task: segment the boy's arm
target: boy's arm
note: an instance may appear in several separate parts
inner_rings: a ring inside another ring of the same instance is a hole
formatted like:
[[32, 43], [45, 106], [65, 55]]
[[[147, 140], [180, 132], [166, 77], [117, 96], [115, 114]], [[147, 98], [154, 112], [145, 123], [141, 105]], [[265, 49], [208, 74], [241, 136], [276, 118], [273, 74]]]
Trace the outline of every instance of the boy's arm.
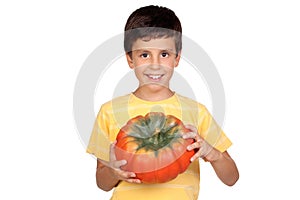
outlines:
[[217, 150], [215, 150], [219, 155], [217, 159], [209, 161], [214, 169], [214, 170], [221, 181], [225, 184], [229, 186], [231, 186], [235, 184], [239, 178], [239, 174], [238, 170], [234, 161], [230, 156], [228, 152], [226, 151], [222, 153]]
[[108, 162], [98, 159], [97, 160], [96, 182], [98, 187], [103, 190], [105, 191], [109, 191], [115, 187], [121, 180], [126, 181], [132, 183], [140, 183], [140, 179], [135, 179], [136, 175], [132, 172], [123, 171], [120, 167], [127, 164], [126, 160], [116, 160], [115, 154], [114, 151], [115, 143], [112, 143], [110, 147], [110, 161]]
[[97, 186], [101, 189], [105, 191], [109, 191], [113, 188], [118, 184], [120, 180], [117, 178], [113, 176], [112, 170], [108, 167], [101, 163], [101, 161], [97, 160], [96, 180]]

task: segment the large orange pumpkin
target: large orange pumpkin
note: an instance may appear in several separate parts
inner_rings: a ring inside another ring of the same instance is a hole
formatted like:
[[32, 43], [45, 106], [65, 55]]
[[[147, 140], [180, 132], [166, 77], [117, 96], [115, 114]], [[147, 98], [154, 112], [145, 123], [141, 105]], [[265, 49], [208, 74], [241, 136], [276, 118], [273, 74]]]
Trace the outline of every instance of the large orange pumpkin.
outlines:
[[117, 136], [117, 141], [115, 151], [117, 160], [127, 160], [127, 164], [121, 167], [123, 170], [135, 172], [138, 178], [144, 183], [161, 183], [169, 181], [175, 178], [187, 169], [190, 163], [190, 158], [194, 155], [195, 151], [187, 151], [186, 147], [194, 141], [193, 139], [183, 139], [181, 135], [191, 131], [185, 127], [184, 124], [177, 118], [171, 115], [164, 115], [164, 113], [158, 112], [151, 112], [144, 116], [138, 116], [128, 121], [126, 125], [121, 128]]

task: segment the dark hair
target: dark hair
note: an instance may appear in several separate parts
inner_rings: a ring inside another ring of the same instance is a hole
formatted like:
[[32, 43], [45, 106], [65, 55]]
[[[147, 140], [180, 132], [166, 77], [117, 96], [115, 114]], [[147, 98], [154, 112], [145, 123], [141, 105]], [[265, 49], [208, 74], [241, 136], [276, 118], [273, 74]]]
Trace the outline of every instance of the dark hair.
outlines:
[[180, 21], [173, 11], [165, 7], [150, 5], [151, 6], [142, 7], [134, 11], [129, 17], [125, 26], [124, 41], [124, 48], [127, 54], [132, 51], [132, 45], [136, 40], [141, 38], [149, 40], [155, 38], [162, 38], [175, 37], [176, 54], [182, 49], [182, 39], [181, 32], [182, 34], [182, 29]]

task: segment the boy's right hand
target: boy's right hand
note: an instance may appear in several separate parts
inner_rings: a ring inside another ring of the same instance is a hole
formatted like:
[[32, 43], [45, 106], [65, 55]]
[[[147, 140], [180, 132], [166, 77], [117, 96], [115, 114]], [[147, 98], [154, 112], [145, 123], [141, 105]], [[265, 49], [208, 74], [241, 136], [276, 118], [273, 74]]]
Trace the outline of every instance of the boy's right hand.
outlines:
[[115, 142], [110, 145], [110, 160], [109, 162], [102, 160], [99, 159], [100, 162], [104, 165], [109, 168], [112, 174], [116, 179], [124, 181], [131, 183], [141, 183], [141, 181], [140, 180], [135, 178], [136, 176], [137, 175], [133, 172], [130, 172], [122, 170], [121, 167], [122, 166], [127, 164], [127, 161], [125, 160], [116, 160], [115, 151], [115, 146], [116, 142]]

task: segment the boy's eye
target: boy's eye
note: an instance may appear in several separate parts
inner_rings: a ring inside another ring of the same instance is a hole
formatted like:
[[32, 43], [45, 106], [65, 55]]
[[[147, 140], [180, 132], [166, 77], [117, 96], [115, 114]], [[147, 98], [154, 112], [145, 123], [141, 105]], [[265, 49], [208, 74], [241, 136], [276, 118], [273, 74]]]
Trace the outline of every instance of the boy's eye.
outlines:
[[146, 58], [150, 56], [149, 55], [148, 53], [142, 53], [141, 56], [142, 58]]
[[166, 52], [164, 52], [160, 55], [163, 57], [164, 57], [164, 58], [169, 56], [170, 55]]

